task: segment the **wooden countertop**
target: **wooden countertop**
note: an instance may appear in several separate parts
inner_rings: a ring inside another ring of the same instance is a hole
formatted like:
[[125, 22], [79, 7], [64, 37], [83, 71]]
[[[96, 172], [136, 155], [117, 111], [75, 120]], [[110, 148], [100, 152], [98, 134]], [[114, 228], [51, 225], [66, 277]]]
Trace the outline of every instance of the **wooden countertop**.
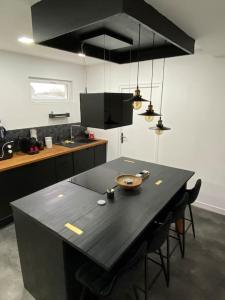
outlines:
[[93, 147], [104, 144], [108, 144], [106, 140], [102, 140], [98, 139], [96, 141], [88, 144], [84, 144], [80, 146], [73, 148], [68, 148], [63, 146], [57, 145], [53, 145], [53, 149], [48, 149], [46, 148], [38, 153], [39, 154], [30, 155], [20, 152], [14, 153], [14, 154], [13, 158], [7, 160], [1, 161], [0, 162], [0, 172], [6, 171], [12, 169], [40, 161], [51, 158], [70, 153]]

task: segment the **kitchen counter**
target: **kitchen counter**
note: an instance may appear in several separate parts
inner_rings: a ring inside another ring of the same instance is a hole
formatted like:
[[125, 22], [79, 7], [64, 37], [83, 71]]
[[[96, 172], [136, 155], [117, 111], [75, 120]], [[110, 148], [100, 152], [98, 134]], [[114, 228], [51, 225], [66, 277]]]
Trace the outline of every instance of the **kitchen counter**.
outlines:
[[14, 153], [14, 154], [13, 158], [7, 160], [1, 161], [0, 162], [0, 172], [6, 171], [12, 169], [23, 166], [29, 164], [30, 164], [47, 159], [70, 153], [71, 153], [85, 149], [94, 147], [100, 145], [107, 144], [106, 140], [97, 139], [96, 141], [88, 144], [83, 144], [79, 146], [73, 148], [69, 148], [59, 145], [53, 145], [53, 149], [48, 149], [46, 148], [38, 153], [39, 154], [30, 155], [20, 152]]
[[[180, 193], [183, 194], [187, 181], [193, 176], [194, 172], [122, 157], [91, 169], [76, 176], [76, 179], [86, 178], [84, 187], [67, 181], [62, 181], [54, 185], [13, 202], [12, 205], [24, 282], [25, 287], [35, 299], [43, 300], [50, 299], [58, 300], [79, 299], [81, 288], [74, 275], [81, 265], [89, 261], [107, 271], [111, 270], [115, 266], [119, 266], [122, 257], [124, 258], [135, 242], [140, 244], [145, 238], [146, 230], [162, 209], [166, 208], [171, 201], [174, 203], [180, 200]], [[136, 174], [142, 170], [150, 170], [150, 176], [145, 180], [139, 189], [132, 191], [125, 191], [119, 187], [115, 187], [115, 200], [108, 200], [106, 195], [87, 188], [90, 183], [94, 186], [98, 186], [100, 182], [107, 182], [104, 190], [115, 185], [115, 173]], [[101, 206], [97, 205], [98, 199], [104, 199], [107, 205]], [[160, 179], [162, 184], [156, 184]]]

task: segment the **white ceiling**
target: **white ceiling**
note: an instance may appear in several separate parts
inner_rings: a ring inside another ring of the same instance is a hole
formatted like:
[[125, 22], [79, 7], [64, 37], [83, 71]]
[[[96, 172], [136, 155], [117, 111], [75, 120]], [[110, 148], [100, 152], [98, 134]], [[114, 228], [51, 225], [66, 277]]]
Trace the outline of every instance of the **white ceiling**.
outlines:
[[147, 0], [145, 1], [153, 6], [164, 15], [166, 16], [178, 26], [191, 36], [196, 39], [196, 48], [201, 50], [214, 56], [225, 56], [225, 0]]
[[[214, 56], [225, 57], [225, 19], [224, 15], [225, 9], [225, 0], [145, 0], [170, 19], [191, 36], [195, 38], [197, 42], [197, 49], [199, 49]], [[12, 51], [47, 58], [81, 64], [83, 64], [83, 59], [74, 54], [37, 45], [33, 45], [29, 46], [18, 43], [16, 39], [20, 36], [32, 36], [31, 15], [30, 6], [39, 0], [0, 0], [0, 49]], [[87, 58], [87, 63], [91, 64], [100, 62], [97, 59]]]
[[[26, 45], [22, 44], [17, 41], [18, 37], [23, 36], [27, 36], [32, 37], [31, 12], [30, 6], [39, 0], [0, 0], [0, 49], [5, 50], [41, 57], [57, 60], [70, 62], [78, 64], [84, 64], [83, 59], [76, 54], [71, 53], [50, 48], [38, 45]], [[100, 62], [99, 60], [91, 58], [87, 58], [85, 63], [90, 64]]]

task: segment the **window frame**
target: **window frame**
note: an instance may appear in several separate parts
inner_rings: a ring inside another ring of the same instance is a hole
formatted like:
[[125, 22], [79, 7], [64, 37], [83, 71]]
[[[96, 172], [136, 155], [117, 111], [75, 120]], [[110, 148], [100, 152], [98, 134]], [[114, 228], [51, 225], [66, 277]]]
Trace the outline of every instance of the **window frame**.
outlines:
[[[69, 80], [54, 79], [48, 78], [35, 77], [31, 76], [33, 77], [28, 77], [29, 85], [29, 93], [31, 102], [36, 104], [40, 104], [59, 103], [68, 103], [72, 101], [72, 88], [73, 82]], [[43, 98], [45, 97], [38, 99], [33, 98], [31, 86], [32, 81], [33, 82], [37, 82], [51, 84], [62, 84], [66, 86], [67, 92], [67, 98], [61, 99], [57, 98], [53, 99]]]

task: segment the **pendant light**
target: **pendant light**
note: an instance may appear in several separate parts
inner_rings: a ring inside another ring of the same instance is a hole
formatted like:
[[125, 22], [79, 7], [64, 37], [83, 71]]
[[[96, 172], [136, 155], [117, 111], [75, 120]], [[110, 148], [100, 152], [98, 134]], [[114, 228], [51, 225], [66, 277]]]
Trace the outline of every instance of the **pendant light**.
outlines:
[[161, 96], [160, 113], [160, 120], [159, 118], [158, 122], [155, 127], [151, 127], [148, 129], [153, 130], [155, 130], [155, 133], [158, 135], [162, 135], [164, 131], [170, 130], [172, 128], [165, 127], [163, 124], [162, 118], [161, 117], [162, 109], [163, 99], [164, 85], [165, 69], [165, 59], [164, 57], [163, 64], [163, 72], [162, 89]]
[[[152, 59], [152, 73], [151, 78], [150, 95], [150, 102], [147, 109], [144, 113], [138, 114], [141, 116], [145, 116], [145, 120], [148, 122], [152, 122], [155, 116], [161, 116], [161, 114], [155, 113], [152, 103], [153, 86], [154, 70], [154, 59]], [[155, 42], [155, 33], [153, 33], [153, 40], [152, 45], [153, 43], [153, 48], [154, 50]]]
[[148, 100], [143, 99], [141, 95], [141, 93], [139, 87], [139, 80], [140, 62], [140, 51], [141, 33], [141, 26], [139, 23], [139, 32], [138, 49], [138, 60], [137, 77], [137, 87], [135, 91], [134, 96], [130, 99], [129, 100], [133, 102], [133, 108], [136, 110], [140, 109], [142, 106], [142, 102], [148, 102]]

